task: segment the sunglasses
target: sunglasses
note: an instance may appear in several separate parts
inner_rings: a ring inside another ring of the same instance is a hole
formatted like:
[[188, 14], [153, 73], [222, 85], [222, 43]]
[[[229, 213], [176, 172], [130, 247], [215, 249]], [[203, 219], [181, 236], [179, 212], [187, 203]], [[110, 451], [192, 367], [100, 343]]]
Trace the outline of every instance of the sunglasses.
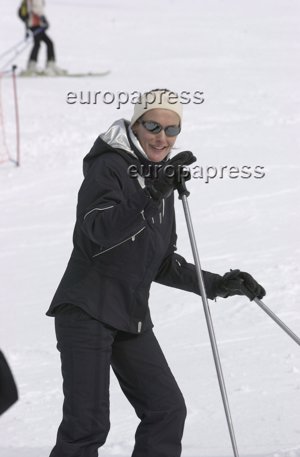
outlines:
[[145, 129], [149, 132], [153, 133], [154, 134], [159, 134], [163, 129], [166, 135], [166, 136], [171, 137], [176, 136], [180, 133], [181, 129], [181, 126], [172, 125], [170, 126], [164, 127], [158, 123], [154, 121], [141, 121], [142, 124]]

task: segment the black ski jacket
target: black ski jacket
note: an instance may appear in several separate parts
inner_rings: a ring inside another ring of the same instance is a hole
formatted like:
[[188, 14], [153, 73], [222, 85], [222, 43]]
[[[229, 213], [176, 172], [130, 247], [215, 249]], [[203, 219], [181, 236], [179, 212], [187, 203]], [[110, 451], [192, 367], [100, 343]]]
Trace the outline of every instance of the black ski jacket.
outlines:
[[5, 357], [1, 350], [0, 353], [0, 416], [11, 406], [18, 400], [18, 392], [16, 384], [13, 375]]
[[[144, 185], [143, 175], [132, 177], [129, 172], [129, 166], [136, 166], [140, 170], [144, 159], [133, 143], [129, 133], [127, 121], [119, 120], [104, 134], [98, 137], [89, 153], [84, 160], [84, 180], [78, 194], [77, 217], [73, 238], [74, 247], [68, 265], [46, 315], [53, 316], [57, 307], [62, 304], [70, 303], [81, 307], [93, 317], [117, 329], [132, 333], [139, 333], [153, 327], [148, 304], [150, 286], [153, 281], [169, 286], [193, 292], [199, 293], [194, 265], [187, 263], [185, 259], [176, 253], [176, 235], [173, 193], [158, 206], [150, 197]], [[203, 272], [208, 298], [215, 298], [216, 283], [222, 278], [214, 273]]]

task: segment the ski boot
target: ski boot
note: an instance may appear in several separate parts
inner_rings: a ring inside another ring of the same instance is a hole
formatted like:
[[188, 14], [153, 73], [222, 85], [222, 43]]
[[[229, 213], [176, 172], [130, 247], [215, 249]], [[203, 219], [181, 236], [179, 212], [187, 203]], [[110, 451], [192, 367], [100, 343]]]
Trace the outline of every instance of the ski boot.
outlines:
[[67, 70], [65, 70], [57, 66], [55, 61], [48, 61], [45, 69], [43, 73], [46, 76], [63, 76], [68, 74]]
[[39, 75], [40, 72], [39, 71], [37, 67], [37, 62], [32, 60], [28, 62], [27, 69], [22, 71], [20, 74], [20, 76], [26, 76], [30, 77]]

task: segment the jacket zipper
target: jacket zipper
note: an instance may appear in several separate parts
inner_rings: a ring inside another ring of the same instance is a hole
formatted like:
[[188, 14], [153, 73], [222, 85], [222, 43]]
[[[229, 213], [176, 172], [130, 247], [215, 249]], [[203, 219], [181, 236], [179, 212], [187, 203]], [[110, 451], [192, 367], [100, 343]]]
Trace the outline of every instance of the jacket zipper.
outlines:
[[162, 212], [159, 213], [160, 223], [161, 224], [164, 217], [165, 211], [165, 199], [163, 199], [162, 202]]
[[93, 258], [103, 254], [117, 247], [130, 240], [135, 241], [136, 236], [142, 232], [147, 227], [142, 227], [138, 232], [133, 235], [132, 235], [126, 239], [112, 246], [111, 247], [104, 250], [99, 253], [92, 256]]
[[105, 210], [113, 208], [115, 206], [107, 206], [109, 207], [101, 208], [95, 208], [91, 210], [84, 215], [84, 220], [85, 220], [87, 216], [91, 213], [95, 211], [105, 211]]

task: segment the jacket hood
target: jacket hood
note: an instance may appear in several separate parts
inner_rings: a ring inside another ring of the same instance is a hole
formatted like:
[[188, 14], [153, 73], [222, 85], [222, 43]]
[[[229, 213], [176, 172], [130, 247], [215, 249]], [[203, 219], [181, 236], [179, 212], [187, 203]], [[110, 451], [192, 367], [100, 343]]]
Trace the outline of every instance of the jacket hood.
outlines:
[[113, 151], [122, 154], [125, 159], [127, 158], [130, 163], [137, 160], [148, 161], [147, 157], [138, 140], [133, 133], [128, 121], [124, 119], [119, 119], [110, 126], [107, 131], [99, 135], [89, 153], [84, 157], [83, 164], [83, 172], [85, 177], [88, 170], [93, 163], [95, 159], [104, 153]]

